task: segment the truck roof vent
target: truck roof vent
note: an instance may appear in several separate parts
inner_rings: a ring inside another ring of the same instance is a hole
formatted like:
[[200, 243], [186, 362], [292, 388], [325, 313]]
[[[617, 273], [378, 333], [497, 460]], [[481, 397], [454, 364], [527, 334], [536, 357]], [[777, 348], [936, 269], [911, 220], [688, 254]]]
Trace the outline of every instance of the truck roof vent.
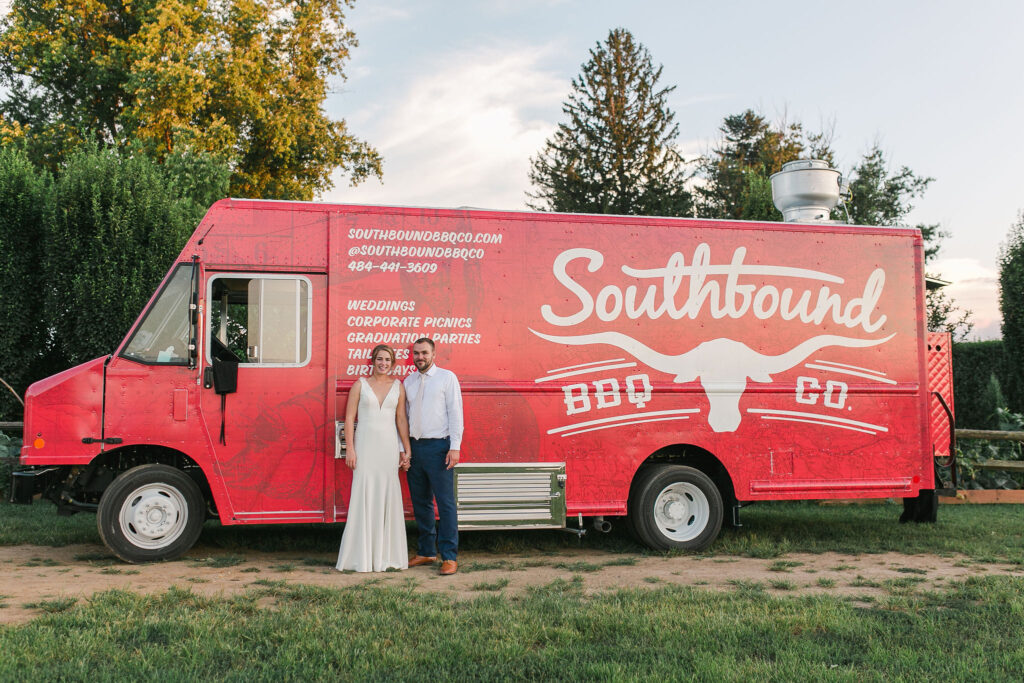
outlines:
[[826, 222], [830, 220], [830, 210], [838, 205], [844, 192], [841, 175], [837, 170], [830, 168], [828, 162], [821, 160], [798, 160], [783, 164], [782, 169], [770, 177], [774, 206], [781, 211], [786, 222]]

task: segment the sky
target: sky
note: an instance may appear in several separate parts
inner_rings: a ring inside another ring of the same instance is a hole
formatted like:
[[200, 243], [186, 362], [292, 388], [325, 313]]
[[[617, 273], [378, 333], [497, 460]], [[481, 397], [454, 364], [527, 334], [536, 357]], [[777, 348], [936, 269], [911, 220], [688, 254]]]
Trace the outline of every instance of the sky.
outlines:
[[935, 179], [908, 219], [913, 223], [938, 223], [951, 234], [929, 272], [954, 283], [946, 290], [958, 304], [974, 312], [974, 339], [999, 337], [998, 250], [1024, 206], [1023, 136], [1024, 90], [1022, 86], [1024, 2], [863, 1], [857, 3], [704, 1], [504, 0], [473, 2], [458, 0], [357, 0], [345, 21], [360, 40], [324, 107], [333, 118], [345, 119], [352, 133], [375, 146], [384, 158], [383, 181], [369, 180], [354, 188], [339, 173], [334, 187], [319, 198], [327, 201], [420, 206], [526, 209], [529, 162], [563, 119], [561, 106], [590, 51], [612, 28], [627, 28], [664, 68], [660, 83], [677, 86], [668, 98], [680, 128], [679, 148], [688, 160], [706, 153], [716, 144], [723, 117], [754, 107], [774, 121], [800, 122], [811, 131], [832, 127], [838, 168], [847, 173], [877, 141], [894, 168], [902, 166]]

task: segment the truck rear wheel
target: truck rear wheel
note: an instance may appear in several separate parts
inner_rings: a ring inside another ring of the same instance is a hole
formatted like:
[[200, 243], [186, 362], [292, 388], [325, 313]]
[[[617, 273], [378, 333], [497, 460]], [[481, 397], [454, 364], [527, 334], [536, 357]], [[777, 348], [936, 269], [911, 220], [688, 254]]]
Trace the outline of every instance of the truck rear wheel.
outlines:
[[677, 465], [661, 465], [640, 473], [629, 506], [633, 527], [646, 545], [657, 550], [672, 549], [701, 550], [709, 546], [717, 537], [722, 525], [724, 508], [720, 492], [712, 480], [704, 473], [694, 468]]
[[202, 494], [196, 483], [185, 473], [166, 465], [149, 464], [133, 468], [115, 479], [102, 495], [97, 511], [97, 523], [100, 536], [107, 547], [122, 560], [133, 563], [175, 559], [191, 548], [198, 538], [205, 516]]

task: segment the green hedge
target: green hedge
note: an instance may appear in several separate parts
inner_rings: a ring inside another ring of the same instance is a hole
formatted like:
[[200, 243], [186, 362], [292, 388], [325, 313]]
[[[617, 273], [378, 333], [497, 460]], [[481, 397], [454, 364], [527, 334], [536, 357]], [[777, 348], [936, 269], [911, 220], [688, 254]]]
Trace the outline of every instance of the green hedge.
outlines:
[[[205, 155], [186, 153], [170, 156], [162, 165], [131, 152], [85, 148], [70, 154], [55, 174], [33, 166], [20, 147], [0, 145], [0, 376], [22, 397], [30, 383], [115, 350], [203, 215], [207, 206], [227, 193], [229, 167]], [[0, 421], [21, 421], [24, 411], [7, 389], [0, 386]]]
[[22, 441], [20, 437], [13, 437], [6, 433], [0, 431], [0, 503], [7, 501], [10, 494], [9, 488], [11, 473], [18, 466], [17, 461]]
[[995, 409], [998, 400], [989, 388], [990, 378], [995, 375], [1007, 405], [1013, 412], [1024, 413], [1024, 399], [1014, 385], [1010, 376], [1010, 365], [1001, 340], [960, 343], [953, 344], [953, 365], [956, 424], [958, 428], [987, 429], [999, 429]]

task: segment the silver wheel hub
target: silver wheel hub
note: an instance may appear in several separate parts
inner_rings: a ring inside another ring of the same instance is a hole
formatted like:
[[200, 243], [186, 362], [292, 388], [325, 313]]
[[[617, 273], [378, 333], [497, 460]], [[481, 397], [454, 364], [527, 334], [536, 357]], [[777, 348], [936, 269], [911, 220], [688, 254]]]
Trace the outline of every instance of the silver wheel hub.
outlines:
[[120, 528], [125, 537], [134, 545], [141, 548], [156, 549], [166, 547], [180, 537], [188, 521], [188, 511], [187, 504], [181, 492], [176, 488], [166, 484], [158, 483], [144, 485], [134, 490], [126, 497], [119, 514]]
[[694, 539], [706, 529], [711, 517], [710, 504], [705, 494], [696, 485], [685, 482], [676, 482], [665, 487], [657, 496], [654, 506], [654, 520], [660, 532], [673, 541], [682, 542]]

